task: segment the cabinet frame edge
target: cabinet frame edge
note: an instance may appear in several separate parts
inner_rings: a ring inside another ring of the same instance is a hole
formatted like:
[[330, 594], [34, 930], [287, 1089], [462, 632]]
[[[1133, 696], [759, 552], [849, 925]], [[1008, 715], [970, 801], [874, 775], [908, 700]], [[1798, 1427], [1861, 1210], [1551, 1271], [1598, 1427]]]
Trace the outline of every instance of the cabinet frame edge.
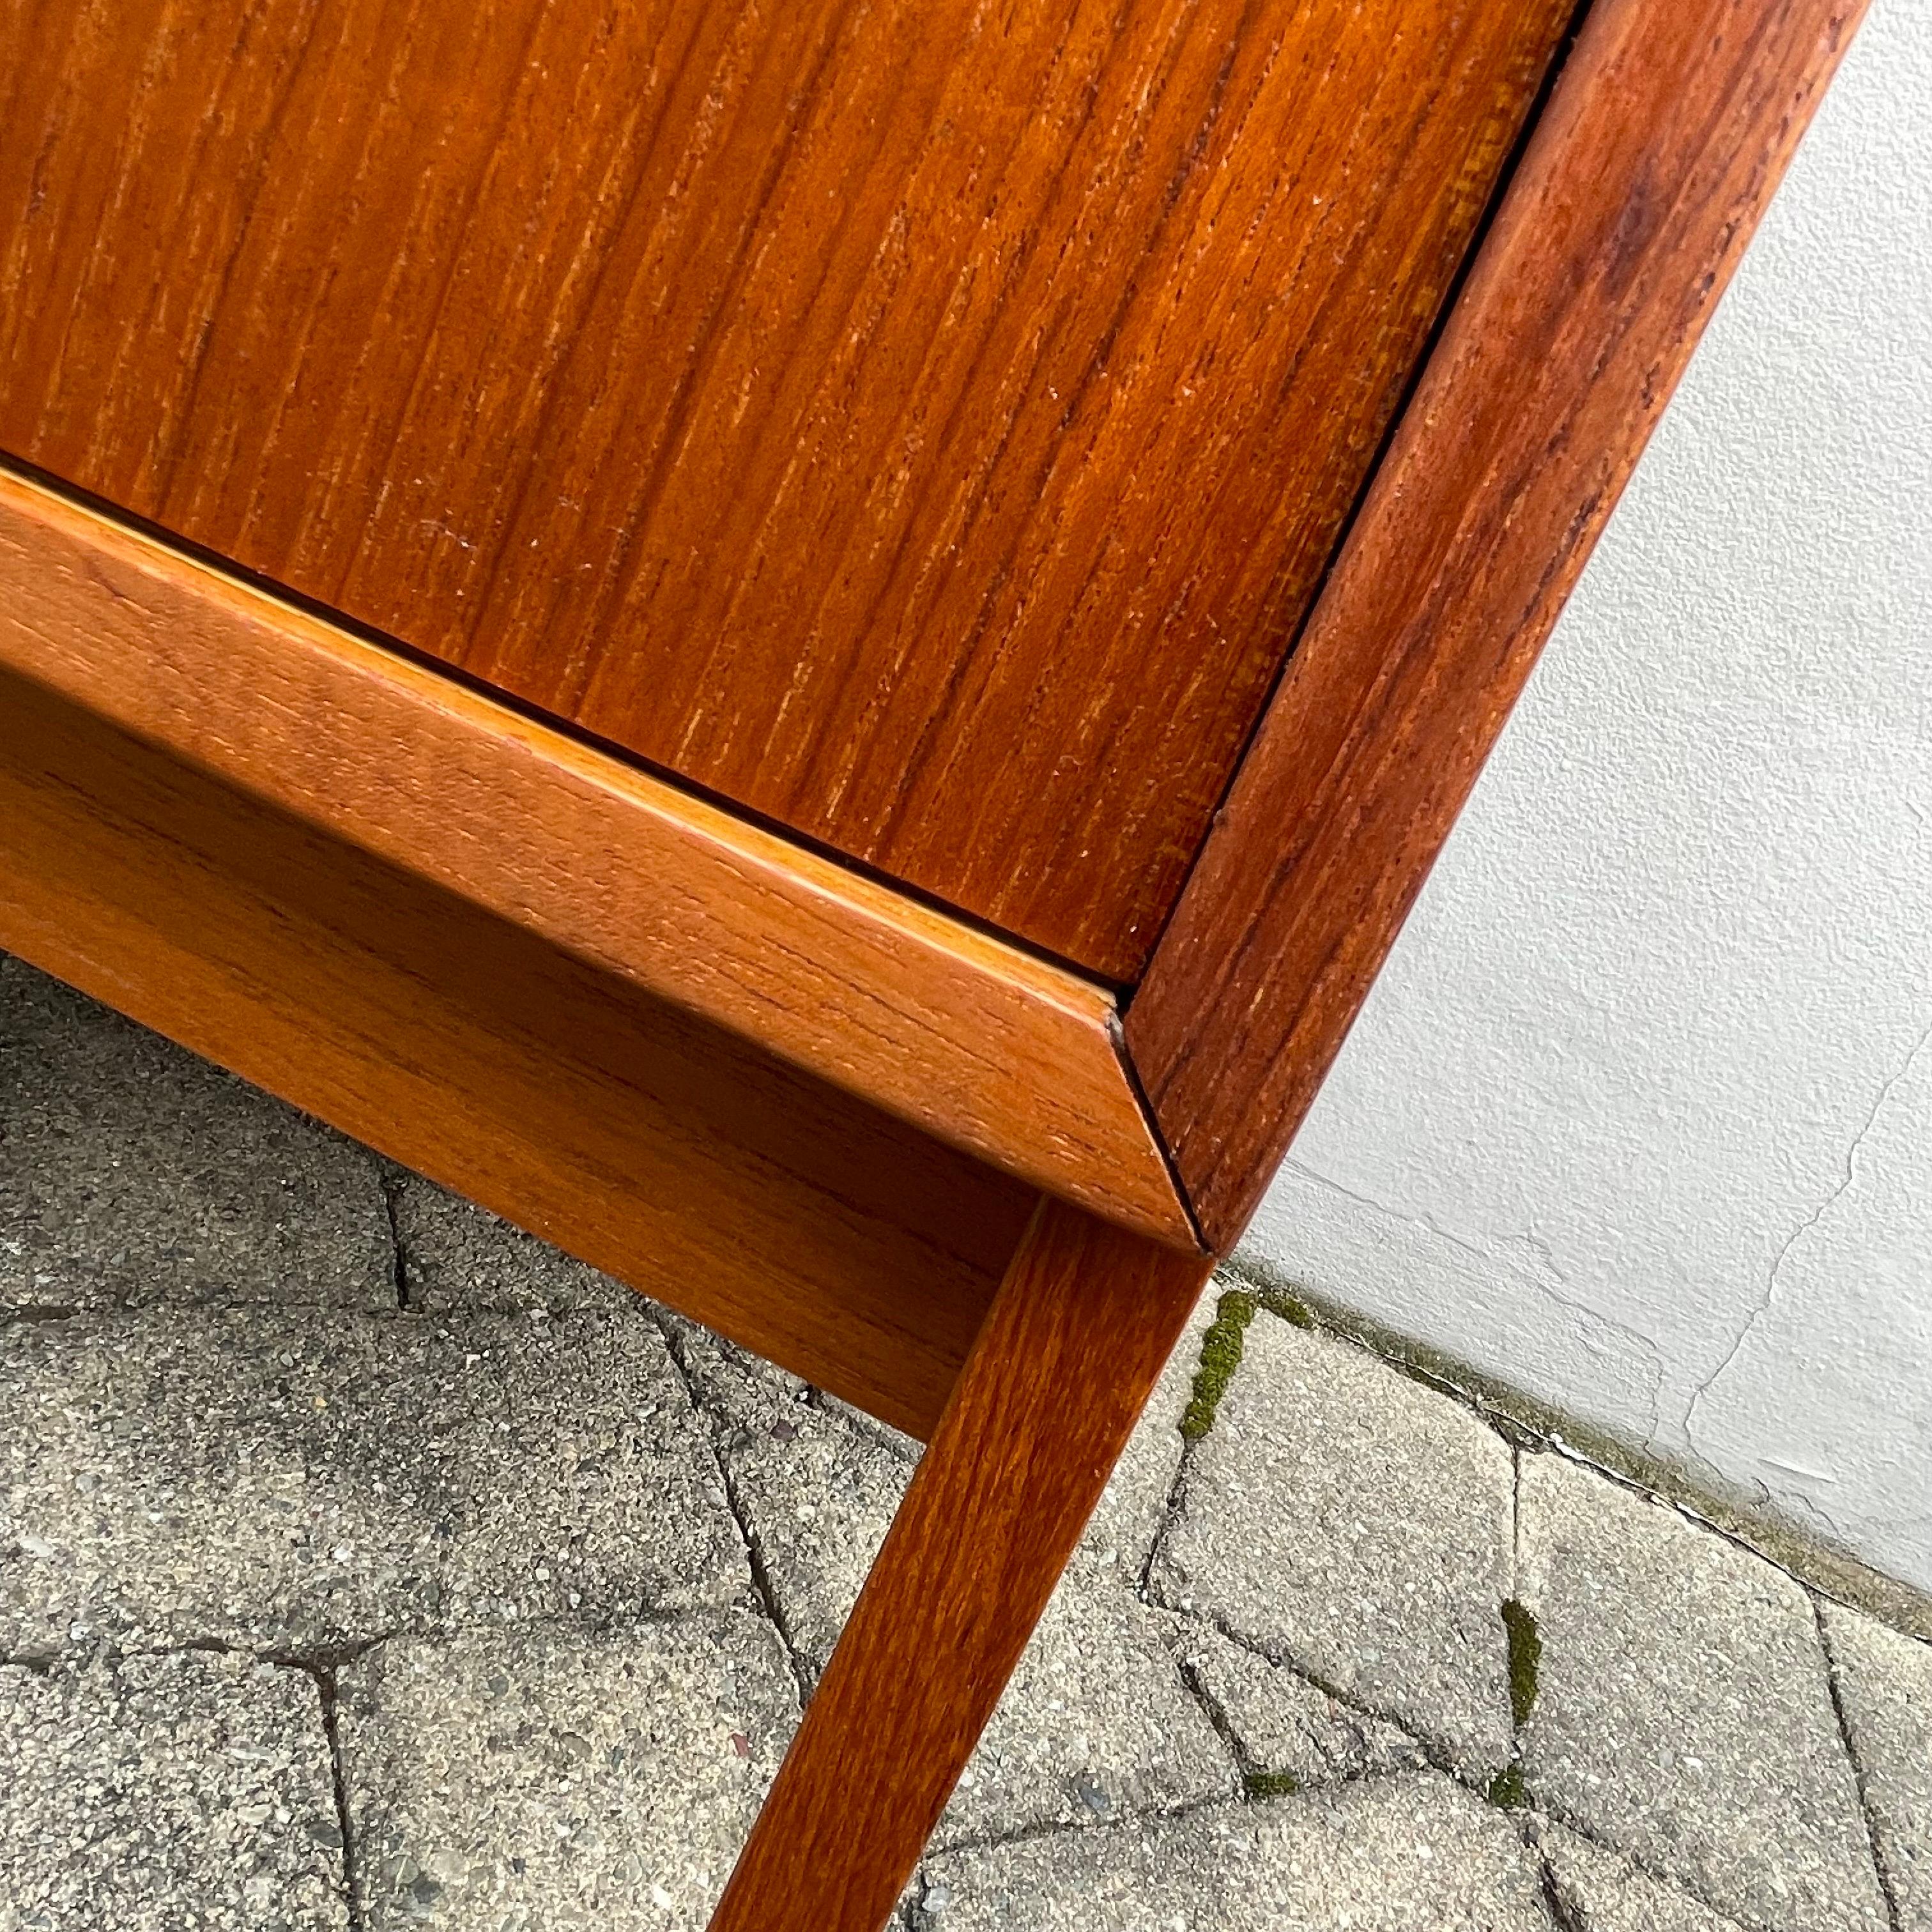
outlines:
[[1193, 1250], [1198, 1241], [1124, 1058], [1115, 1000], [1108, 990], [836, 863], [26, 476], [0, 467], [0, 664], [148, 745], [544, 939], [572, 957], [717, 1025], [1009, 1175], [1165, 1245]]
[[1223, 1252], [1238, 1240], [1310, 1107], [1854, 32], [1869, 0], [1594, 0], [1479, 250], [1126, 1016], [1128, 1048], [1208, 1246]]

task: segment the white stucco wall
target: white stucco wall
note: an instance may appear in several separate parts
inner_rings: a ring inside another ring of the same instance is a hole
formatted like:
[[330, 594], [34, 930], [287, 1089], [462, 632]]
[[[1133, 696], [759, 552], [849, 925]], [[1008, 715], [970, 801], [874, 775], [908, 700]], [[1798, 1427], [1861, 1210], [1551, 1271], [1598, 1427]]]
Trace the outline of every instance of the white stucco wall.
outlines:
[[1662, 1455], [1919, 1588], [1932, 1591], [1932, 4], [1878, 0], [1250, 1238], [1246, 1250], [1316, 1292]]

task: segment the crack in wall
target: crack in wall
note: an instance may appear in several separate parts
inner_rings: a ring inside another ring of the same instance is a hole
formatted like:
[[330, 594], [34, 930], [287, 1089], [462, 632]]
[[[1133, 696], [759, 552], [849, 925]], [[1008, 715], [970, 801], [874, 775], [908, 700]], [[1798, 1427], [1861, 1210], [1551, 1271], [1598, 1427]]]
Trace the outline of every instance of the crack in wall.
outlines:
[[[1554, 1453], [1635, 1493], [1664, 1501], [1701, 1526], [1767, 1561], [1833, 1600], [1854, 1605], [1925, 1641], [1932, 1641], [1932, 1598], [1922, 1588], [1876, 1569], [1847, 1546], [1828, 1515], [1806, 1498], [1804, 1515], [1827, 1526], [1824, 1534], [1808, 1532], [1786, 1513], [1798, 1498], [1787, 1488], [1775, 1498], [1762, 1479], [1724, 1472], [1688, 1446], [1677, 1452], [1639, 1442], [1612, 1424], [1599, 1424], [1526, 1393], [1524, 1388], [1309, 1288], [1264, 1256], [1243, 1250], [1223, 1263], [1223, 1274], [1257, 1292], [1286, 1293], [1300, 1301], [1318, 1330], [1379, 1360], [1398, 1372], [1456, 1401], [1512, 1445]], [[1932, 1526], [1932, 1514], [1895, 1519], [1903, 1530]]]
[[1682, 1426], [1686, 1440], [1695, 1445], [1698, 1411], [1716, 1383], [1731, 1369], [1758, 1325], [1777, 1303], [1779, 1279], [1795, 1247], [1850, 1190], [1858, 1179], [1858, 1156], [1894, 1090], [1909, 1076], [1920, 1054], [1932, 1041], [1932, 1024], [1928, 1024], [1898, 1066], [1883, 1082], [1864, 1120], [1845, 1150], [1843, 1172], [1832, 1190], [1792, 1230], [1775, 1256], [1760, 1297], [1720, 1361], [1694, 1388], [1685, 1410]]
[[1486, 1272], [1503, 1271], [1574, 1319], [1576, 1344], [1592, 1354], [1610, 1352], [1593, 1338], [1593, 1331], [1604, 1331], [1632, 1346], [1640, 1359], [1631, 1365], [1642, 1379], [1648, 1414], [1645, 1439], [1647, 1446], [1660, 1430], [1665, 1371], [1662, 1348], [1654, 1337], [1572, 1294], [1545, 1240], [1528, 1232], [1486, 1245], [1450, 1232], [1426, 1214], [1409, 1214], [1354, 1190], [1292, 1158], [1282, 1163], [1282, 1171], [1342, 1198], [1391, 1224], [1414, 1231], [1470, 1258]]
[[[1600, 1436], [1597, 1448], [1587, 1446], [1594, 1430], [1551, 1413], [1534, 1420], [1517, 1412], [1526, 1400], [1506, 1387], [1486, 1383], [1480, 1374], [1295, 1288], [1284, 1288], [1277, 1276], [1238, 1259], [1224, 1266], [1263, 1311], [1283, 1316], [1283, 1304], [1292, 1304], [1292, 1325], [1312, 1329], [1366, 1354], [1468, 1411], [1516, 1451], [1516, 1485], [1520, 1498], [1522, 1451], [1554, 1454], [1636, 1496], [1664, 1502], [1699, 1528], [1773, 1565], [1810, 1590], [1857, 1608], [1925, 1641], [1932, 1641], [1932, 1603], [1910, 1586], [1865, 1570], [1853, 1579], [1828, 1575], [1832, 1564], [1843, 1561], [1836, 1524], [1809, 1498], [1784, 1491], [1778, 1502], [1796, 1504], [1822, 1528], [1822, 1539], [1814, 1546], [1776, 1537], [1774, 1527], [1741, 1522], [1724, 1499], [1700, 1488], [1668, 1465], [1624, 1466], [1614, 1456], [1628, 1446]], [[1186, 1439], [1162, 1525], [1142, 1569], [1139, 1600], [1153, 1607], [1174, 1611], [1154, 1590], [1154, 1574], [1161, 1550], [1186, 1506], [1186, 1484], [1198, 1444]], [[1762, 1511], [1774, 1508], [1772, 1492], [1761, 1480], [1752, 1478], [1753, 1504]], [[1877, 1601], [1871, 1586], [1874, 1578], [1896, 1594], [1896, 1600]], [[1904, 1527], [1932, 1526], [1930, 1514], [1898, 1519]], [[1520, 1522], [1514, 1526], [1516, 1552], [1520, 1547]], [[1424, 1357], [1442, 1364], [1432, 1369]]]

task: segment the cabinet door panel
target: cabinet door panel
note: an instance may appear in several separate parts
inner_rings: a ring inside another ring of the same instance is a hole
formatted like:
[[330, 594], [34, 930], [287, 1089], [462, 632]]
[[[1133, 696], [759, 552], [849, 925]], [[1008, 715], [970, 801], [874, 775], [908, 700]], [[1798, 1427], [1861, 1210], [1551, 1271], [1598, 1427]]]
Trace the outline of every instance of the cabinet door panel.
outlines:
[[1038, 0], [1000, 7], [980, 0], [22, 0], [0, 18], [0, 448], [1108, 977], [1134, 978], [1184, 874], [1570, 11], [1567, 0]]

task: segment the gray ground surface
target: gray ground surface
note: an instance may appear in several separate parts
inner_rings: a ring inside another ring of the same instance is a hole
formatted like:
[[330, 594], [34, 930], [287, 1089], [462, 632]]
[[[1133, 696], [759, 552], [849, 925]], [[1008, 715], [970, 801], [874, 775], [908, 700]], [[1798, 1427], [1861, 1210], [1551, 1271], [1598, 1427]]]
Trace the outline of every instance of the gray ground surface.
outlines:
[[80, 1648], [47, 1668], [0, 1664], [0, 1926], [9, 1932], [106, 1925], [159, 1932], [186, 1927], [287, 1928], [289, 1932], [338, 1932], [349, 1924], [342, 1832], [319, 1680], [304, 1670], [232, 1654], [190, 1652], [116, 1657]]
[[1889, 1890], [1900, 1932], [1932, 1932], [1932, 1648], [1851, 1610], [1830, 1604], [1822, 1607], [1823, 1625], [1849, 1739], [1872, 1822], [1880, 1870]]
[[[0, 960], [0, 1932], [115, 1927], [228, 1932], [701, 1927], [914, 1465], [904, 1440], [3, 958]], [[1932, 1932], [1932, 1652], [1666, 1508], [1558, 1456], [1517, 1450], [1461, 1404], [1346, 1343], [1236, 1295], [1206, 1352], [1232, 1375], [1196, 1383], [1213, 1298], [1184, 1342], [910, 1890], [904, 1932], [1462, 1929], [1462, 1932]]]
[[1529, 1800], [1596, 1840], [1616, 1845], [1746, 1923], [1883, 1932], [1886, 1916], [1855, 1775], [1833, 1701], [1814, 1605], [1791, 1578], [1759, 1558], [1692, 1526], [1672, 1510], [1606, 1484], [1559, 1458], [1526, 1457], [1522, 1478], [1520, 1595], [1536, 1615], [1543, 1642], [1540, 1693], [1522, 1736], [1522, 1767]]
[[1154, 1582], [1160, 1600], [1414, 1732], [1472, 1781], [1486, 1781], [1508, 1762], [1512, 1745], [1506, 1634], [1497, 1606], [1511, 1594], [1513, 1460], [1510, 1447], [1474, 1415], [1447, 1401], [1431, 1400], [1352, 1346], [1268, 1316], [1248, 1328], [1243, 1364], [1192, 1460], [1183, 1504], [1157, 1556]]

